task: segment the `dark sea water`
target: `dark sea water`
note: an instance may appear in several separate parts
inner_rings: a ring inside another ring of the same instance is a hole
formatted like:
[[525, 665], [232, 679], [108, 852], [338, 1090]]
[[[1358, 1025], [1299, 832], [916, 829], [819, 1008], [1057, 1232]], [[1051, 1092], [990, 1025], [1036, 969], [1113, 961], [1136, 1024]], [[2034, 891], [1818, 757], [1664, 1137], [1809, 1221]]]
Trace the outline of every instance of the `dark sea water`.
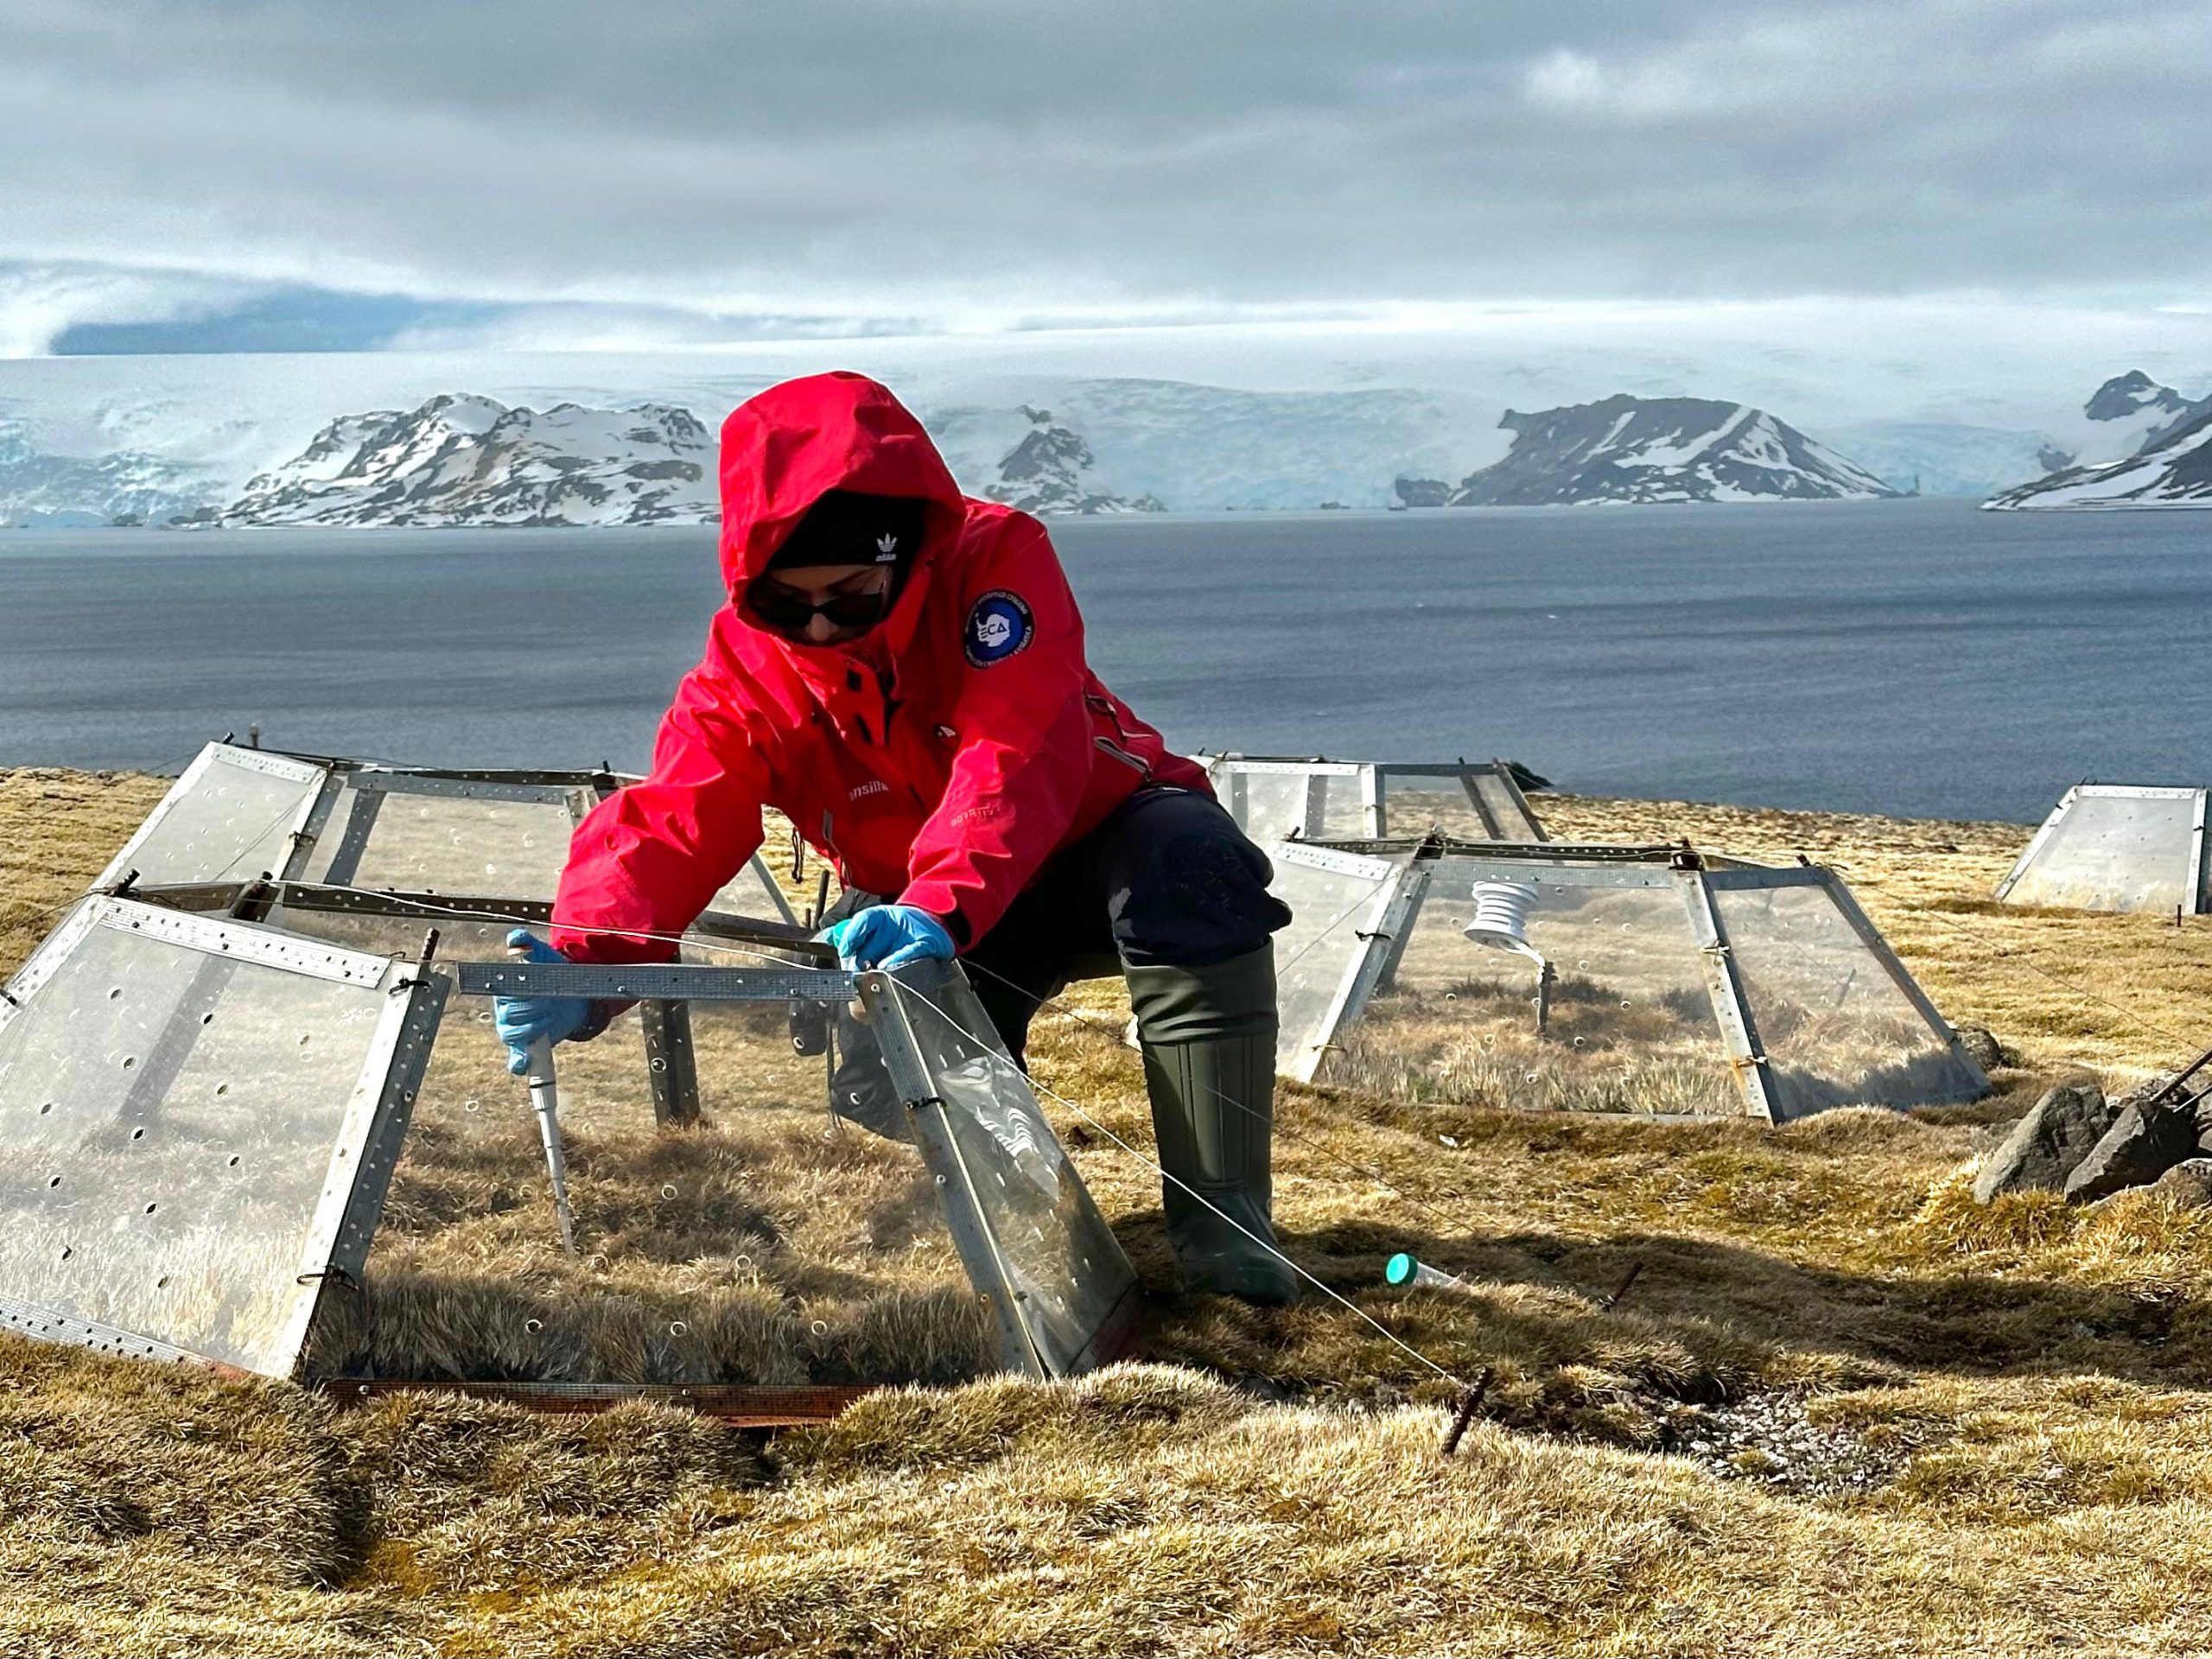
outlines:
[[[1151, 518], [1053, 524], [1087, 619], [1093, 664], [1178, 745], [1405, 760], [1510, 755], [1578, 791], [1934, 816], [2035, 818], [2082, 777], [2164, 784], [2212, 781], [2212, 513], [1986, 514], [1959, 503], [1917, 503]], [[267, 745], [442, 763], [639, 766], [672, 683], [695, 657], [719, 589], [709, 530], [0, 533], [0, 763], [175, 769], [207, 737], [258, 725]]]

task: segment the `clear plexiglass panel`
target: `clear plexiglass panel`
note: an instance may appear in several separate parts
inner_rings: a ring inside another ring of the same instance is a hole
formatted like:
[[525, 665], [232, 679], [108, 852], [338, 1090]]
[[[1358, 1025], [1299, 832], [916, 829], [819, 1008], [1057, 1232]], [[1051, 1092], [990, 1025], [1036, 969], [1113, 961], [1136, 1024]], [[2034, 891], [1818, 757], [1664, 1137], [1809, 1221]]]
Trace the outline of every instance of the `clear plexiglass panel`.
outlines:
[[[409, 791], [397, 779], [349, 779], [318, 839], [304, 879], [368, 888], [552, 899], [567, 857], [574, 822], [569, 791], [555, 786], [454, 785], [435, 793]], [[462, 787], [481, 789], [479, 794], [461, 794]]]
[[1514, 786], [1495, 766], [1469, 766], [1456, 774], [1440, 776], [1427, 770], [1414, 772], [1385, 766], [1378, 768], [1382, 779], [1385, 832], [1394, 836], [1418, 836], [1435, 828], [1457, 839], [1530, 843], [1546, 840], [1545, 833]]
[[[0, 1295], [19, 1327], [52, 1336], [39, 1315], [88, 1322], [271, 1376], [291, 1373], [314, 1294], [301, 1279], [328, 1262], [336, 1223], [325, 1189], [349, 1190], [353, 1166], [340, 1157], [349, 1128], [359, 1141], [390, 1058], [388, 963], [251, 929], [95, 899], [73, 916], [26, 968], [0, 1030]], [[234, 947], [213, 952], [176, 942], [213, 931]], [[299, 968], [277, 966], [250, 949], [285, 952]]]
[[963, 973], [952, 964], [919, 963], [897, 976], [895, 994], [914, 1037], [1023, 1321], [1049, 1372], [1068, 1376], [1113, 1357], [1128, 1335], [1135, 1300], [1135, 1274], [1040, 1109], [1028, 1080], [1007, 1057]]
[[789, 922], [797, 920], [787, 898], [777, 884], [760, 855], [755, 855], [710, 902], [709, 909], [751, 918]]
[[106, 888], [135, 869], [141, 887], [250, 880], [283, 874], [296, 831], [302, 828], [327, 775], [323, 767], [306, 761], [219, 743], [207, 745], [93, 886]]
[[[1662, 868], [1583, 868], [1450, 856], [1423, 863], [1429, 882], [1393, 975], [1342, 1033], [1319, 1075], [1405, 1097], [1491, 1105], [1652, 1114], [1743, 1115], [1750, 1109], [1732, 1074], [1688, 912], [1674, 876]], [[1504, 882], [1529, 890], [1525, 938], [1555, 972], [1544, 1029], [1537, 1029], [1541, 965], [1527, 956], [1468, 939], [1464, 931], [1474, 918], [1477, 883]]]
[[1274, 872], [1269, 892], [1291, 909], [1292, 921], [1274, 936], [1279, 1018], [1277, 1070], [1284, 1075], [1309, 1082], [1332, 1041], [1363, 963], [1376, 947], [1384, 912], [1409, 860], [1406, 856], [1387, 859], [1279, 842], [1268, 849]]
[[1775, 1121], [1783, 1122], [1839, 1104], [1864, 1103], [1899, 1107], [1976, 1098], [1986, 1082], [1927, 1019], [1892, 976], [1890, 964], [1857, 931], [1821, 873], [1809, 871], [1789, 884], [1736, 885], [1726, 872], [1708, 876], [1712, 896], [1768, 1066]]
[[1214, 779], [1221, 801], [1249, 837], [1260, 843], [1291, 837], [1313, 838], [1319, 834], [1323, 802], [1318, 780], [1304, 773], [1217, 771]]
[[1491, 767], [1469, 772], [1464, 786], [1493, 839], [1511, 842], [1540, 842], [1548, 838], [1522, 794], [1502, 772]]
[[2191, 881], [2202, 840], [2203, 807], [2202, 791], [2180, 790], [2139, 793], [2083, 787], [2063, 807], [2005, 894], [2008, 900], [2020, 904], [2118, 911], [2196, 912], [2200, 898]]

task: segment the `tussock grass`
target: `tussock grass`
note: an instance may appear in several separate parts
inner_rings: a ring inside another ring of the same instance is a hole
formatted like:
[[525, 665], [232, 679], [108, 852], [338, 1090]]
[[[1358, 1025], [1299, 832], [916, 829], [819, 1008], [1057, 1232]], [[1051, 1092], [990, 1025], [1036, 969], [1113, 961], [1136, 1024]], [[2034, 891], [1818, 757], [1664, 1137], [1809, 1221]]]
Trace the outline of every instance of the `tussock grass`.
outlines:
[[[1497, 1379], [1459, 1459], [1435, 1455], [1452, 1387], [1324, 1296], [1274, 1313], [1173, 1294], [1154, 1177], [1109, 1147], [1096, 1125], [1147, 1146], [1148, 1116], [1116, 987], [1083, 985], [1032, 1042], [1039, 1078], [1096, 1121], [1046, 1103], [1151, 1293], [1151, 1363], [1049, 1388], [1000, 1379], [876, 1393], [836, 1423], [762, 1442], [645, 1406], [588, 1421], [535, 1419], [499, 1404], [402, 1396], [350, 1413], [297, 1392], [0, 1341], [0, 1649], [340, 1652], [1282, 1652], [2203, 1650], [2212, 1619], [2193, 1586], [2212, 1564], [2212, 1219], [2145, 1192], [2075, 1211], [2039, 1194], [1976, 1207], [1967, 1192], [1976, 1150], [2048, 1082], [2086, 1071], [2119, 1082], [2170, 1064], [2212, 1004], [2204, 929], [1982, 905], [2027, 830], [1549, 798], [1539, 804], [1560, 838], [1663, 839], [1835, 862], [1948, 1016], [1993, 1028], [2012, 1058], [1991, 1103], [1910, 1114], [1847, 1108], [1788, 1127], [1550, 1116], [1347, 1088], [1284, 1090], [1276, 1186], [1285, 1244], [1313, 1274], [1450, 1371]], [[374, 1261], [375, 1316], [325, 1335], [379, 1364], [758, 1368], [771, 1381], [933, 1351], [936, 1289], [959, 1284], [948, 1256], [929, 1258], [896, 1146], [824, 1128], [818, 1080], [751, 1029], [706, 1033], [709, 1128], [681, 1137], [652, 1133], [629, 1033], [564, 1058], [585, 1262], [559, 1261], [529, 1122], [486, 1033], [460, 1025], [435, 1074]], [[1688, 1410], [1782, 1390], [1891, 1471], [1868, 1488], [1809, 1497], [1751, 1477], [1719, 1480], [1682, 1453]], [[132, 820], [115, 781], [0, 778], [0, 816], [48, 813], [46, 837], [0, 835], [10, 899], [82, 881]], [[1403, 1248], [1464, 1279], [1465, 1290], [1384, 1289], [1382, 1261]], [[42, 790], [79, 791], [92, 831]], [[9, 912], [16, 956], [38, 931]]]

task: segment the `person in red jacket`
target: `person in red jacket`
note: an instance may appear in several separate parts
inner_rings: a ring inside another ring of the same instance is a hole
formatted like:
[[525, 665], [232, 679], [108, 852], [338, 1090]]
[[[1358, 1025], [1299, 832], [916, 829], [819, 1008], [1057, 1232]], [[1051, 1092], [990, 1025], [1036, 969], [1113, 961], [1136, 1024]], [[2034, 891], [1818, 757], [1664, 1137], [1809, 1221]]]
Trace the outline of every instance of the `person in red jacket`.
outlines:
[[[650, 776], [606, 800], [577, 828], [555, 907], [550, 956], [594, 963], [668, 959], [677, 936], [761, 845], [763, 806], [776, 807], [838, 871], [848, 895], [829, 937], [849, 965], [870, 968], [958, 955], [1008, 1052], [1021, 1061], [1031, 1016], [1070, 979], [1120, 969], [1129, 985], [1166, 1183], [1163, 1209], [1186, 1287], [1274, 1305], [1296, 1300], [1296, 1277], [1272, 1245], [1269, 1164], [1277, 1014], [1271, 935], [1290, 915], [1268, 893], [1269, 863], [1213, 798], [1202, 768], [1175, 753], [1088, 669], [1081, 616], [1043, 524], [1009, 506], [964, 497], [920, 423], [883, 386], [858, 374], [830, 372], [772, 386], [734, 410], [723, 427], [720, 469], [726, 604], [661, 725]], [[499, 1007], [499, 1031], [519, 1055], [533, 1038], [585, 1038], [605, 1022], [589, 1002], [523, 998]]]

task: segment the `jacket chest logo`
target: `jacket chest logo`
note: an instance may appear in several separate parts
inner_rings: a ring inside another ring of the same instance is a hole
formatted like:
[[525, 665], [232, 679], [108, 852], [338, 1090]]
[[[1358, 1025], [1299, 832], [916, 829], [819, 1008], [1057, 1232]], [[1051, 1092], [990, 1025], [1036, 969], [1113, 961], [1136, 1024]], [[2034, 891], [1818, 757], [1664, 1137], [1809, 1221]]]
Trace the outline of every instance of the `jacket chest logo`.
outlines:
[[988, 667], [1019, 653], [1029, 645], [1034, 633], [1033, 616], [1027, 602], [1011, 591], [1001, 589], [982, 594], [971, 610], [964, 628], [963, 648], [967, 661], [974, 667]]

